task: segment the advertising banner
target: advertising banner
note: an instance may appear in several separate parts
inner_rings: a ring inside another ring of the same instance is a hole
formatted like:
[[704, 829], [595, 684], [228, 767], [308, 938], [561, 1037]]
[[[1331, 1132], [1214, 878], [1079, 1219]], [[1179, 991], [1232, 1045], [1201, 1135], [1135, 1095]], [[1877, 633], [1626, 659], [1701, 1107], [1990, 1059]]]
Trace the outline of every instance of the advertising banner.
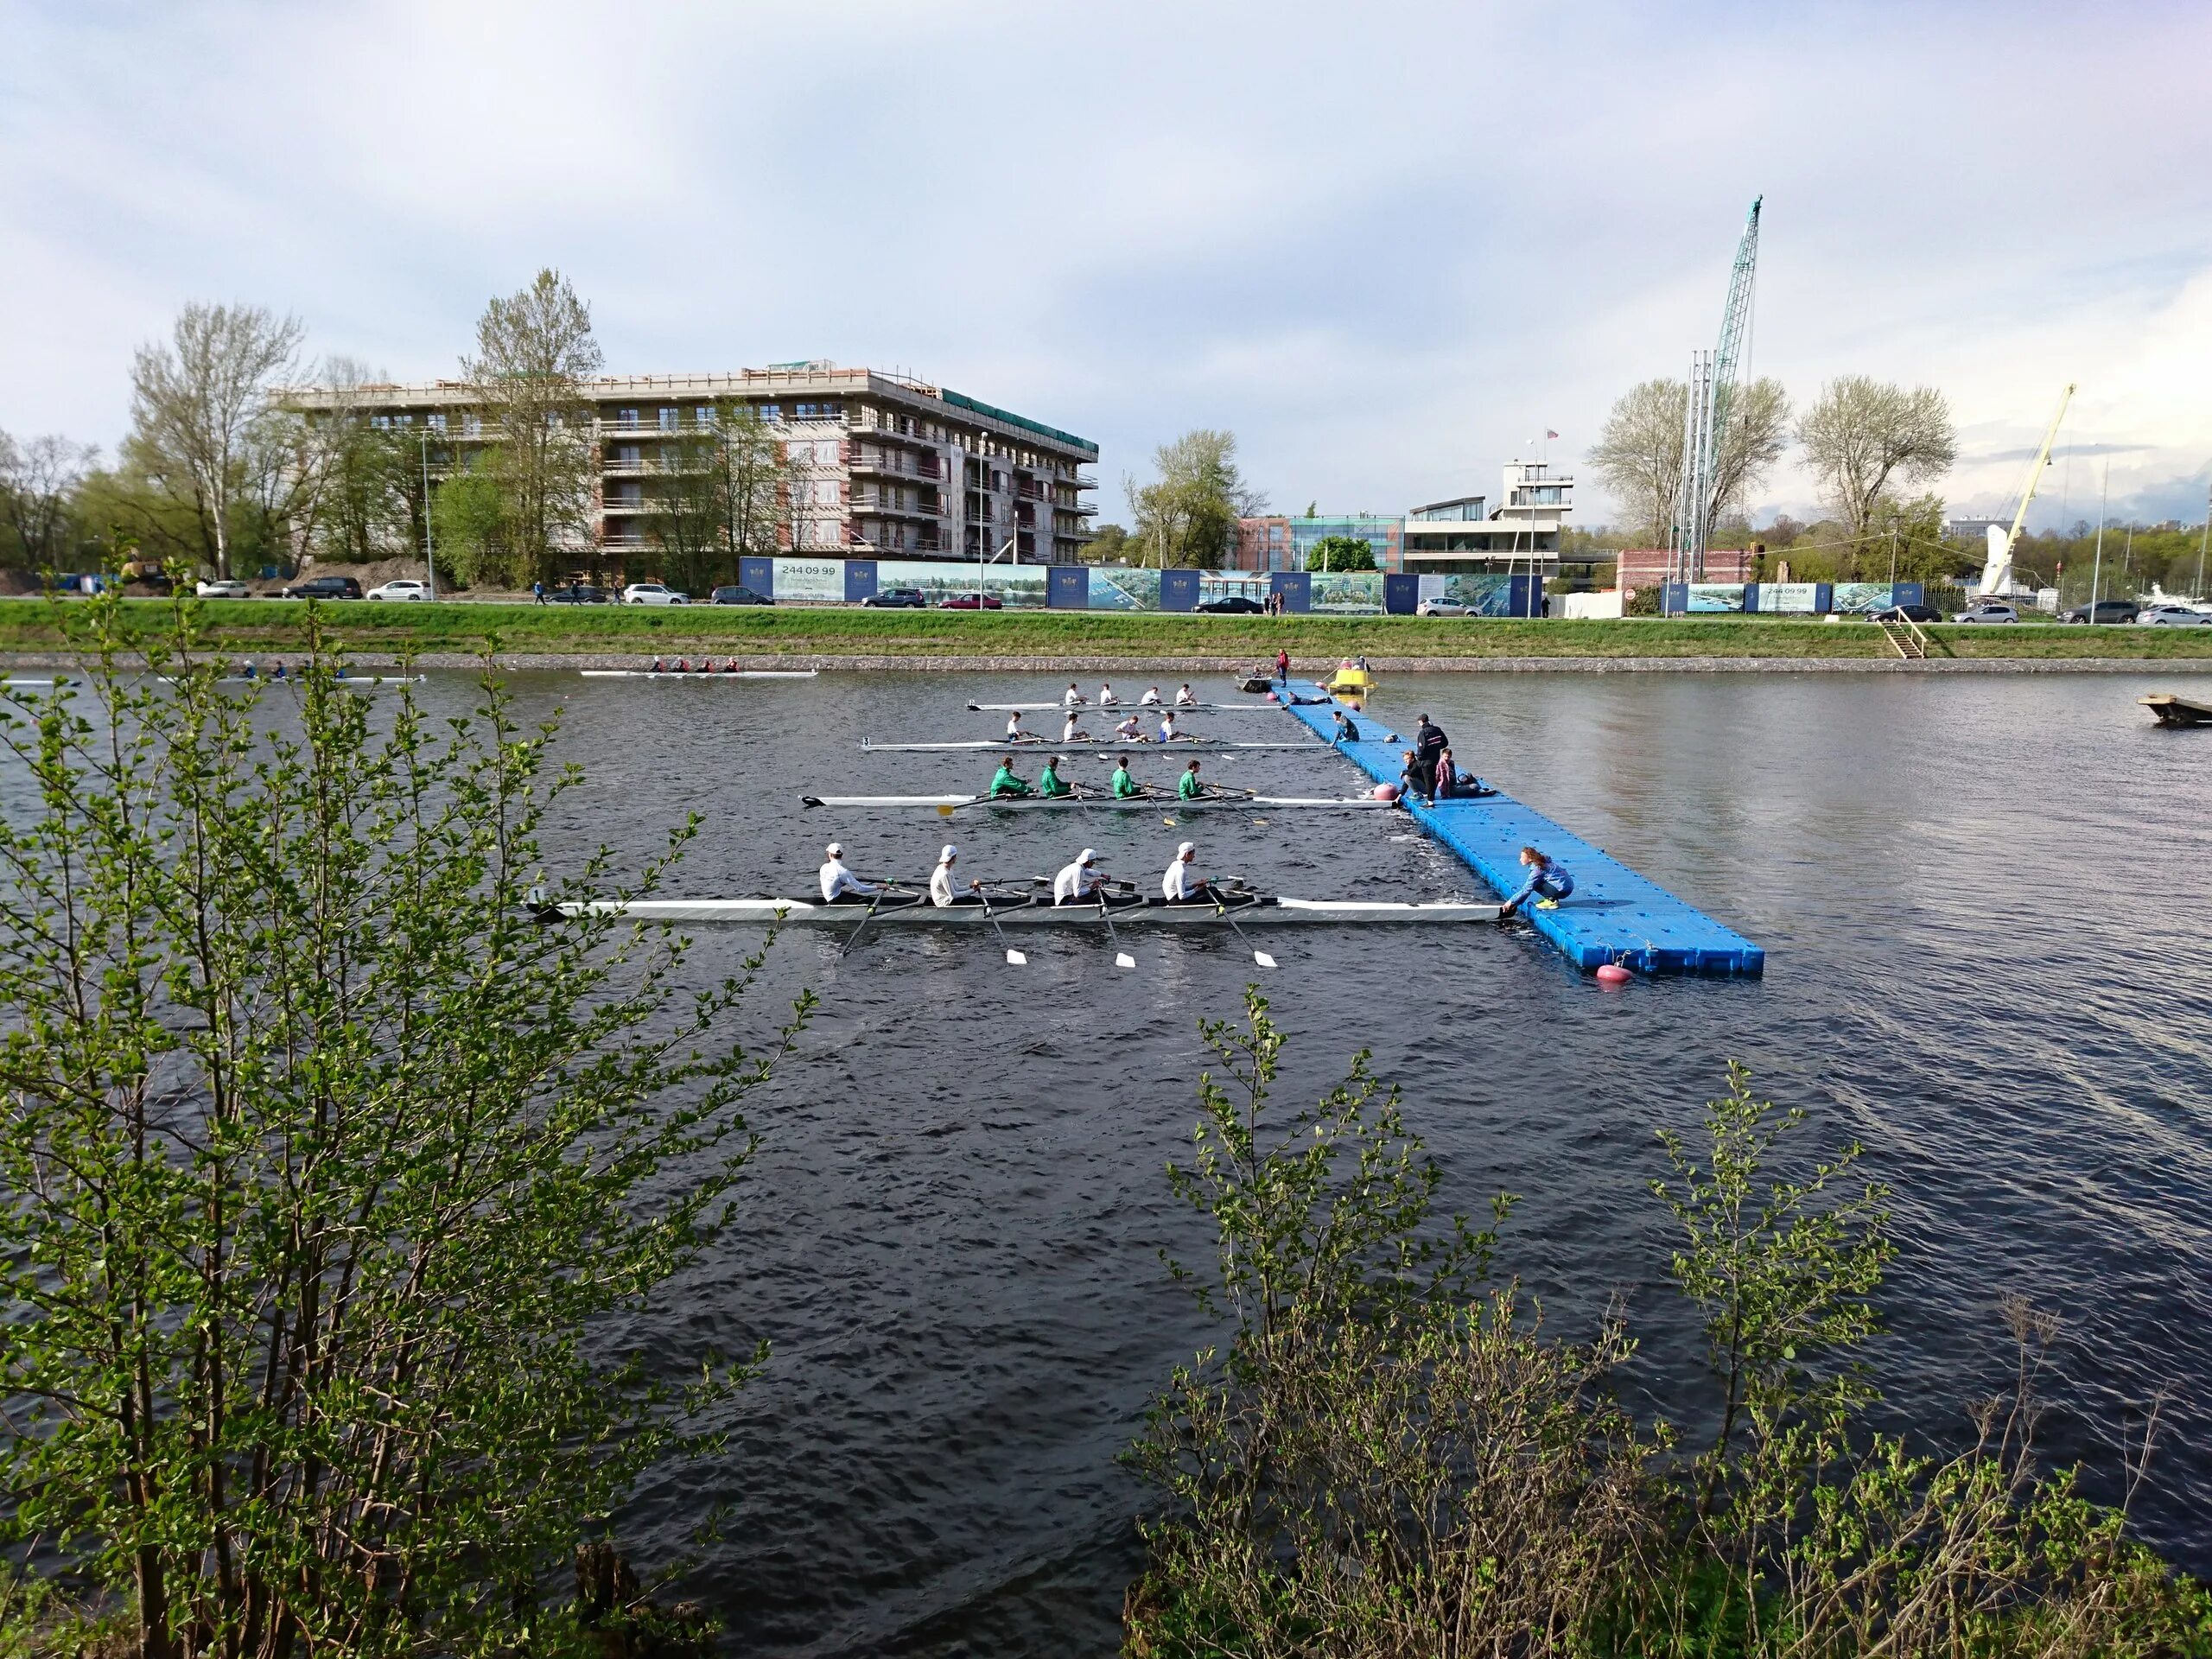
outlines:
[[1159, 605], [1161, 610], [1171, 612], [1187, 612], [1194, 609], [1198, 599], [1199, 574], [1197, 570], [1169, 569], [1159, 573], [1160, 577]]
[[773, 561], [772, 594], [778, 600], [832, 603], [843, 602], [847, 594], [844, 560], [779, 556]]
[[1417, 611], [1422, 578], [1416, 575], [1406, 573], [1386, 573], [1384, 578], [1384, 609], [1387, 613], [1396, 615], [1410, 615]]
[[1901, 606], [1926, 604], [1925, 583], [1918, 582], [1892, 583], [1891, 604]]
[[1156, 610], [1160, 609], [1160, 573], [1158, 569], [1093, 566], [1088, 569], [1090, 609], [1128, 612]]
[[1819, 596], [1819, 583], [1758, 583], [1747, 596], [1745, 608], [1761, 614], [1811, 614], [1815, 613]]
[[1088, 609], [1090, 603], [1090, 570], [1077, 564], [1048, 567], [1048, 603], [1052, 608]]
[[1383, 592], [1382, 572], [1376, 571], [1306, 573], [1310, 584], [1309, 609], [1316, 613], [1343, 614], [1382, 613]]
[[1662, 615], [1679, 615], [1688, 611], [1688, 584], [1679, 582], [1669, 582], [1662, 584], [1660, 608]]
[[883, 588], [915, 588], [921, 591], [928, 606], [934, 607], [945, 599], [980, 590], [1000, 600], [1008, 608], [1045, 608], [1048, 600], [1047, 575], [1053, 566], [989, 564], [980, 569], [976, 563], [911, 560], [876, 562], [876, 579]]
[[877, 561], [855, 559], [847, 561], [845, 566], [844, 600], [849, 603], [858, 603], [874, 595], [877, 590]]
[[1891, 584], [1885, 582], [1834, 583], [1832, 600], [1833, 611], [1841, 614], [1865, 615], [1891, 604]]
[[1281, 597], [1284, 609], [1291, 613], [1306, 613], [1311, 609], [1311, 575], [1304, 572], [1274, 572], [1269, 577], [1271, 591]]
[[1694, 583], [1687, 586], [1687, 609], [1691, 613], [1740, 613], [1745, 610], [1745, 585], [1742, 584]]
[[1203, 605], [1230, 597], [1245, 598], [1257, 603], [1263, 603], [1269, 591], [1268, 578], [1262, 573], [1231, 570], [1223, 571], [1206, 570], [1199, 573], [1199, 603]]
[[740, 583], [756, 594], [769, 597], [774, 597], [774, 561], [771, 556], [748, 556], [740, 558]]
[[[1530, 579], [1524, 574], [1511, 575], [1497, 573], [1442, 575], [1423, 574], [1417, 577], [1420, 601], [1465, 605], [1472, 615], [1500, 618], [1525, 614], [1531, 601]], [[1535, 600], [1537, 613], [1541, 613], [1541, 600]]]

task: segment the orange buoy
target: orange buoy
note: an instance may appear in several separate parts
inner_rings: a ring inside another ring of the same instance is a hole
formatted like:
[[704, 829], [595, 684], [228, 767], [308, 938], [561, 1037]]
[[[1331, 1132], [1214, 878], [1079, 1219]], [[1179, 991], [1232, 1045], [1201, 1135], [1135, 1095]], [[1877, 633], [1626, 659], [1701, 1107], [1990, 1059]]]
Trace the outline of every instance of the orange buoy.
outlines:
[[1396, 785], [1388, 783], [1382, 783], [1375, 785], [1372, 793], [1374, 798], [1386, 802], [1395, 802], [1399, 797], [1399, 791]]
[[1599, 984], [1611, 988], [1618, 988], [1628, 985], [1632, 982], [1632, 976], [1629, 970], [1617, 963], [1601, 964], [1595, 971], [1595, 978]]

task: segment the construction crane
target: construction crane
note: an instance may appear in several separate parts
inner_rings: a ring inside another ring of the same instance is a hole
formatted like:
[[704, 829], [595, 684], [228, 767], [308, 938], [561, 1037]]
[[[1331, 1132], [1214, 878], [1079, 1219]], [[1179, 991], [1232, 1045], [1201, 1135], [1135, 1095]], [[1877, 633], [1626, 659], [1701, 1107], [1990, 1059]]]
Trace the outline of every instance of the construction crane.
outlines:
[[1978, 596], [1994, 597], [2010, 594], [2013, 571], [2012, 550], [2022, 530], [2025, 516], [2039, 486], [2041, 478], [2049, 463], [2055, 438], [2076, 388], [2071, 382], [2064, 387], [2060, 404], [2040, 448], [2031, 465], [2009, 533], [1992, 524], [1986, 530], [1987, 550], [1984, 570], [1977, 591]]
[[1712, 353], [1694, 353], [1685, 403], [1683, 463], [1678, 491], [1673, 563], [1681, 582], [1703, 578], [1722, 447], [1750, 316], [1757, 259], [1762, 197], [1753, 199], [1736, 253], [1717, 346]]

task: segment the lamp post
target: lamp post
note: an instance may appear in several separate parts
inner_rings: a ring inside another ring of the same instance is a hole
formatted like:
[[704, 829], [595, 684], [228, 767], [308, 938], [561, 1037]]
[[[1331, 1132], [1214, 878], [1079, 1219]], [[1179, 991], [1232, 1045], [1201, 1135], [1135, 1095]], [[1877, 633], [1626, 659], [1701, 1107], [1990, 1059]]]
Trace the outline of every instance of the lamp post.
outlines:
[[435, 554], [428, 456], [428, 424], [421, 431], [423, 517], [424, 525], [428, 596], [432, 602], [437, 600], [435, 569]]

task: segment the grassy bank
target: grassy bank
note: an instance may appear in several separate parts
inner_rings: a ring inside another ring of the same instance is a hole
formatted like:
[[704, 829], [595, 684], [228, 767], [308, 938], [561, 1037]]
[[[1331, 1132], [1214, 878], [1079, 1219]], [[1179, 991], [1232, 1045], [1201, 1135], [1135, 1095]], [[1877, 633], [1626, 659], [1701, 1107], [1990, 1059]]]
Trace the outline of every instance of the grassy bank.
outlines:
[[[1230, 658], [1260, 662], [1287, 648], [1302, 666], [1357, 653], [1395, 658], [1695, 658], [1886, 660], [1894, 657], [1878, 631], [1866, 624], [1713, 617], [1611, 621], [1486, 620], [1371, 616], [1281, 618], [1011, 612], [983, 613], [799, 607], [575, 607], [493, 604], [384, 605], [361, 602], [321, 607], [328, 635], [363, 652], [477, 652], [493, 643], [505, 652], [589, 654], [717, 652], [753, 656], [1098, 658], [1124, 655], [1134, 660]], [[2025, 626], [1932, 627], [1933, 655], [1961, 658], [2212, 660], [2212, 629]], [[298, 651], [308, 607], [280, 601], [207, 602], [202, 611], [210, 639], [242, 652]], [[42, 600], [0, 601], [0, 651], [50, 651], [63, 640]], [[164, 601], [131, 601], [125, 612], [157, 628], [168, 610]]]

